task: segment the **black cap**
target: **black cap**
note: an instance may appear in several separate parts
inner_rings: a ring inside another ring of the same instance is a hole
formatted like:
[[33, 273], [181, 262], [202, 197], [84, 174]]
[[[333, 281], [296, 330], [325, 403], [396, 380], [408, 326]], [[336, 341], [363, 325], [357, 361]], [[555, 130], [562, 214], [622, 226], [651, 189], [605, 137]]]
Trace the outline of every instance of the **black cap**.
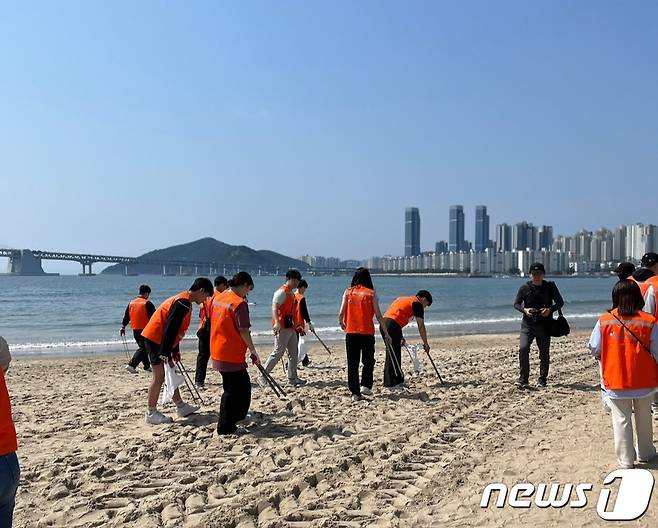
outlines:
[[634, 264], [630, 262], [622, 262], [615, 268], [614, 273], [621, 277], [626, 278], [632, 275], [636, 268]]
[[648, 252], [642, 256], [641, 261], [642, 266], [647, 267], [653, 266], [654, 265], [658, 263], [658, 254], [657, 254], [653, 252]]
[[543, 264], [539, 262], [534, 262], [536, 263], [531, 264], [529, 271], [530, 273], [535, 272], [540, 272], [545, 274], [545, 268]]

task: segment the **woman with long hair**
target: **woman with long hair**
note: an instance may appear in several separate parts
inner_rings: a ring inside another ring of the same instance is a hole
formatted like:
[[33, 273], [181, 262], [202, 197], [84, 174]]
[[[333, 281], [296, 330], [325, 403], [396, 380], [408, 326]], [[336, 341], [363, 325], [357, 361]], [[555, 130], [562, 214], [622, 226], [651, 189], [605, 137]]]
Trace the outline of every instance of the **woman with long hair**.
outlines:
[[[657, 456], [653, 440], [651, 406], [654, 394], [658, 387], [658, 329], [654, 317], [642, 311], [645, 302], [639, 286], [632, 280], [620, 280], [613, 289], [613, 308], [601, 315], [593, 331], [588, 345], [592, 354], [600, 363], [604, 389], [607, 394], [611, 410], [615, 450], [619, 465], [625, 469], [633, 469], [636, 458], [640, 462], [647, 462]], [[634, 444], [632, 421], [633, 414], [635, 422], [636, 448]]]
[[[348, 387], [352, 395], [352, 401], [358, 401], [363, 399], [363, 395], [372, 395], [373, 375], [375, 360], [375, 329], [373, 318], [377, 319], [385, 335], [385, 339], [391, 340], [385, 327], [382, 314], [369, 270], [363, 266], [355, 270], [350, 287], [344, 291], [338, 319], [339, 325], [346, 333], [346, 346], [348, 373]], [[359, 383], [359, 362], [364, 363]]]

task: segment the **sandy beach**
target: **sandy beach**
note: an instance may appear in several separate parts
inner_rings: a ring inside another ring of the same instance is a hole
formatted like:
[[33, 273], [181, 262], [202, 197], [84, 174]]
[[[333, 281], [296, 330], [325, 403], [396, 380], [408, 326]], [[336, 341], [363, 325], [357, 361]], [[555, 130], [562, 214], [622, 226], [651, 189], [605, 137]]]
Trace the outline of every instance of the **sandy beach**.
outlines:
[[[596, 503], [604, 476], [616, 468], [610, 420], [601, 410], [597, 370], [585, 347], [586, 333], [554, 340], [549, 388], [520, 391], [513, 386], [517, 371], [518, 335], [489, 335], [433, 339], [433, 355], [446, 385], [442, 386], [425, 360], [425, 373], [407, 377], [409, 389], [392, 391], [381, 386], [383, 351], [378, 345], [374, 398], [352, 403], [346, 388], [345, 356], [342, 344], [334, 344], [332, 357], [315, 345], [311, 353], [312, 364], [299, 373], [309, 383], [301, 388], [287, 388], [289, 401], [277, 400], [271, 391], [253, 387], [252, 415], [244, 424], [249, 434], [219, 438], [215, 431], [221, 387], [219, 374], [211, 371], [203, 396], [207, 403], [198, 414], [158, 428], [144, 423], [143, 417], [149, 374], [127, 375], [122, 357], [13, 361], [7, 380], [13, 403], [22, 472], [14, 523], [17, 528], [48, 526], [220, 527], [505, 526], [598, 526], [606, 523], [597, 516]], [[585, 508], [482, 509], [479, 505], [485, 485], [496, 482], [567, 483], [591, 482], [595, 485]], [[658, 509], [651, 504], [645, 516], [627, 526], [649, 526], [658, 523]], [[188, 367], [194, 365], [195, 350], [186, 350], [182, 359]], [[532, 379], [537, 376], [538, 356], [532, 346]], [[285, 379], [279, 366], [272, 373], [281, 382]], [[644, 466], [658, 476], [658, 463]], [[162, 410], [175, 417], [171, 406]], [[260, 348], [263, 359], [270, 350]]]

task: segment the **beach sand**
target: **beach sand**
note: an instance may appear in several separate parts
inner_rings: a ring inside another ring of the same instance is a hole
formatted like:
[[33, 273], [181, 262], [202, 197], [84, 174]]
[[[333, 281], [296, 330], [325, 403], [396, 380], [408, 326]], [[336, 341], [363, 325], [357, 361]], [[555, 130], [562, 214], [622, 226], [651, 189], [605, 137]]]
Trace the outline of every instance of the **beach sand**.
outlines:
[[[520, 526], [599, 526], [605, 523], [596, 513], [596, 503], [604, 476], [616, 468], [610, 418], [601, 411], [597, 368], [585, 348], [587, 336], [582, 333], [554, 340], [549, 388], [520, 391], [513, 386], [518, 367], [516, 335], [488, 335], [433, 339], [433, 356], [447, 385], [441, 386], [427, 361], [423, 375], [408, 377], [408, 390], [387, 390], [381, 386], [383, 351], [378, 345], [374, 398], [352, 403], [346, 387], [345, 355], [342, 343], [332, 344], [333, 356], [314, 345], [311, 366], [299, 371], [309, 384], [289, 391], [289, 401], [278, 401], [271, 391], [254, 386], [250, 418], [245, 425], [250, 434], [219, 438], [215, 431], [221, 387], [219, 374], [209, 370], [207, 389], [201, 393], [207, 402], [199, 414], [164, 426], [145, 425], [143, 418], [149, 374], [130, 375], [123, 370], [125, 358], [15, 360], [7, 377], [19, 436], [22, 471], [14, 527], [65, 526], [203, 527]], [[570, 483], [590, 482], [595, 485], [586, 508], [479, 508], [483, 487], [493, 482]], [[625, 526], [656, 526], [658, 509], [651, 504], [644, 517]], [[195, 351], [187, 350], [182, 357], [188, 368], [194, 365]], [[532, 375], [538, 371], [537, 350], [532, 346]], [[278, 381], [285, 381], [279, 366], [272, 373]], [[646, 466], [656, 477], [658, 463]], [[260, 347], [263, 360], [270, 350]], [[406, 354], [402, 357], [410, 372], [410, 363]], [[172, 407], [162, 410], [175, 417]]]

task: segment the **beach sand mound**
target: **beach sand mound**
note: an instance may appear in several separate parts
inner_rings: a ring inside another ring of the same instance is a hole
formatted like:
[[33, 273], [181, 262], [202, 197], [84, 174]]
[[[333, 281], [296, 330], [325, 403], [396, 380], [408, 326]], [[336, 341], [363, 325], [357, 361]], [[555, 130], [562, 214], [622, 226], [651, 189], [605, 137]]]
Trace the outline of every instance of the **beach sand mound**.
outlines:
[[[312, 365], [299, 371], [308, 384], [288, 389], [289, 400], [278, 400], [271, 391], [254, 386], [250, 417], [242, 424], [247, 434], [218, 437], [215, 432], [221, 387], [219, 374], [210, 371], [207, 388], [201, 393], [207, 403], [197, 415], [161, 427], [149, 426], [142, 421], [149, 376], [126, 374], [121, 358], [14, 361], [8, 379], [20, 444], [19, 455], [23, 471], [15, 515], [15, 527], [67, 526], [202, 527], [528, 526], [597, 526], [603, 522], [596, 514], [596, 494], [606, 474], [616, 468], [609, 417], [601, 412], [597, 369], [585, 348], [586, 336], [579, 334], [554, 341], [549, 388], [516, 390], [517, 336], [474, 336], [434, 340], [433, 355], [446, 384], [441, 386], [427, 361], [423, 374], [408, 376], [408, 389], [386, 389], [381, 386], [383, 351], [378, 347], [374, 397], [352, 403], [347, 392], [343, 344], [334, 344], [332, 357], [317, 346], [311, 350]], [[514, 483], [593, 482], [594, 491], [586, 508], [479, 508], [483, 487], [493, 482]], [[648, 526], [656, 523], [657, 512], [651, 507], [641, 520], [627, 525]], [[194, 365], [194, 351], [183, 353], [185, 365]], [[280, 383], [286, 379], [280, 366], [272, 373]], [[533, 374], [537, 371], [537, 352], [533, 349]], [[411, 373], [411, 364], [405, 354], [403, 363]], [[171, 406], [162, 410], [175, 417]]]

